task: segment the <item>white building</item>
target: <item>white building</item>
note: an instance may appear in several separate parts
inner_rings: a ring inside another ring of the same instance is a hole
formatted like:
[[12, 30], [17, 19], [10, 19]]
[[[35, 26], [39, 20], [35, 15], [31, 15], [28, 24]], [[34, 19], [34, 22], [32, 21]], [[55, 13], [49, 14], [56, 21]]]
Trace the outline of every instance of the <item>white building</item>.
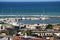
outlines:
[[60, 37], [60, 33], [54, 33], [56, 36]]

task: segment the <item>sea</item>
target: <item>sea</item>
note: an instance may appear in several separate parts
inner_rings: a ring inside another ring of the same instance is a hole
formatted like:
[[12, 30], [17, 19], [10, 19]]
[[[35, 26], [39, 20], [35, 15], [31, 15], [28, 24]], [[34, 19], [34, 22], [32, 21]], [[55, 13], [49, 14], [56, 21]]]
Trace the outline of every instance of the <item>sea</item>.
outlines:
[[[17, 17], [19, 15], [21, 16], [22, 15], [36, 15], [34, 16], [38, 15], [42, 15], [55, 16], [60, 16], [60, 2], [0, 2], [0, 18], [6, 17], [11, 17], [12, 14], [12, 16], [17, 15], [17, 16], [14, 17]], [[47, 20], [36, 20], [28, 21], [30, 20], [25, 20], [23, 23], [26, 21], [27, 25], [29, 21], [30, 22], [32, 22], [29, 24], [34, 23], [60, 23], [60, 18], [51, 18]], [[2, 16], [1, 17], [1, 15], [2, 15]], [[3, 16], [4, 15], [6, 16]], [[7, 16], [7, 15], [8, 15], [9, 16]], [[54, 20], [54, 21], [53, 22], [53, 20]]]
[[0, 2], [0, 15], [42, 15], [40, 14], [45, 15], [60, 15], [60, 2]]

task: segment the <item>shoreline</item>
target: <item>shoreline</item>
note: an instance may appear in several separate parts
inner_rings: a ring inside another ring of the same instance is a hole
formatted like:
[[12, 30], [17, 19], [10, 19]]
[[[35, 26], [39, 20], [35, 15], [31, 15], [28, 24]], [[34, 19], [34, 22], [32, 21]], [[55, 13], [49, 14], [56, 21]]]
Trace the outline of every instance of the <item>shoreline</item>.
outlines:
[[[60, 16], [54, 16], [42, 15], [0, 15], [0, 21], [13, 21], [11, 20], [19, 22], [26, 24], [24, 23], [28, 24], [37, 24], [41, 23], [42, 25], [42, 23], [47, 24], [60, 24], [59, 20], [60, 22]], [[23, 20], [24, 20], [24, 21], [23, 22]], [[53, 20], [54, 20], [54, 21], [53, 22]], [[28, 22], [29, 22], [30, 23], [28, 23]]]
[[0, 15], [0, 17], [4, 16], [3, 17], [7, 16], [12, 17], [16, 16], [17, 18], [17, 16], [22, 17], [60, 17], [60, 15]]

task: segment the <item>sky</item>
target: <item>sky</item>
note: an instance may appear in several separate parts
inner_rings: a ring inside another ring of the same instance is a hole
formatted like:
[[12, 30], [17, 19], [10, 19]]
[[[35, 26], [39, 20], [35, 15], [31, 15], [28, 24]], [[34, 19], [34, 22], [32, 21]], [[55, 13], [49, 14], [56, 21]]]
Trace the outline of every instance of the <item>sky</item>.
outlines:
[[41, 2], [52, 1], [60, 1], [60, 0], [0, 0], [0, 2]]

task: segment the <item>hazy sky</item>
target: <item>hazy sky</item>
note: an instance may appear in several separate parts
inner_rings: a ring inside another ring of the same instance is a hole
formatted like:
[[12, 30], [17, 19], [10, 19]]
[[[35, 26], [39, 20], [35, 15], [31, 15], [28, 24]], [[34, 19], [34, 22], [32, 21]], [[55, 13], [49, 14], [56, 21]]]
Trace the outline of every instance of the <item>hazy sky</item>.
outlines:
[[0, 0], [0, 2], [38, 2], [45, 1], [43, 2], [48, 1], [60, 1], [60, 0]]

